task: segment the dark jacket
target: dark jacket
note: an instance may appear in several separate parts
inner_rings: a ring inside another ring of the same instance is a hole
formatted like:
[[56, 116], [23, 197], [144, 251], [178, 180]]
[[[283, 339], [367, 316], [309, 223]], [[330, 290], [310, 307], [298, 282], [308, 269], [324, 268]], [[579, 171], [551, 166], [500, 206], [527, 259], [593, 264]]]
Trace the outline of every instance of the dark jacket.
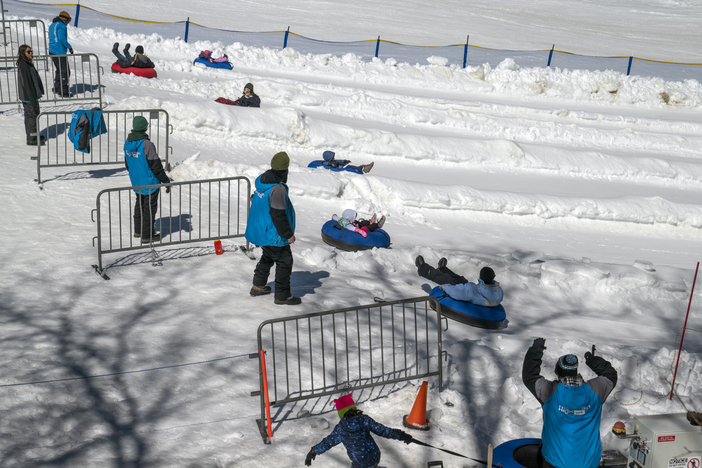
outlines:
[[43, 84], [37, 71], [33, 64], [25, 59], [20, 59], [18, 66], [18, 92], [19, 100], [23, 102], [35, 102], [43, 96], [44, 92]]
[[244, 95], [235, 101], [235, 105], [246, 107], [260, 107], [261, 102], [259, 96], [253, 93], [252, 92], [251, 96]]
[[137, 53], [133, 56], [131, 60], [123, 60], [117, 59], [116, 64], [122, 68], [136, 67], [134, 68], [155, 68], [155, 64], [145, 55]]
[[547, 462], [556, 467], [581, 468], [591, 468], [599, 465], [601, 455], [600, 426], [602, 405], [617, 383], [617, 373], [610, 363], [601, 357], [586, 353], [586, 363], [598, 376], [586, 382], [579, 376], [568, 377], [568, 386], [558, 380], [550, 381], [539, 375], [544, 347], [534, 343], [526, 353], [523, 365], [522, 376], [524, 384], [542, 405], [544, 425], [542, 432], [542, 453]]
[[360, 414], [353, 416], [345, 415], [330, 434], [312, 449], [318, 456], [340, 443], [344, 443], [348, 456], [357, 468], [366, 468], [376, 466], [380, 460], [381, 452], [370, 434], [372, 432], [382, 437], [399, 440], [402, 434], [401, 430], [389, 428], [375, 421], [367, 415]]

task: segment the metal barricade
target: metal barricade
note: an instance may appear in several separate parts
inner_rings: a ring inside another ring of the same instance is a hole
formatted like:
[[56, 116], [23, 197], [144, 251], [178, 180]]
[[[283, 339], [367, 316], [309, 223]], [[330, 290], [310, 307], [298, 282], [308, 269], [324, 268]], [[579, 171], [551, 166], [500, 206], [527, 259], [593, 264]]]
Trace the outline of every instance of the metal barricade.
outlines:
[[17, 70], [16, 63], [20, 45], [26, 44], [30, 45], [34, 52], [35, 58], [40, 58], [35, 64], [43, 83], [47, 83], [47, 74], [44, 61], [39, 57], [48, 55], [46, 25], [42, 20], [33, 19], [29, 20], [3, 20], [0, 24], [0, 104], [18, 104], [17, 89]]
[[[439, 377], [439, 389], [443, 391], [442, 380], [441, 306], [434, 297], [422, 297], [268, 320], [260, 324], [257, 335], [258, 349], [266, 351], [266, 374], [271, 406], [326, 396], [338, 393], [434, 376]], [[257, 421], [265, 442], [267, 437], [266, 425], [263, 363], [259, 362], [261, 373], [259, 393], [261, 404], [261, 419]]]
[[[90, 53], [85, 53], [69, 55], [58, 55], [38, 54], [34, 52], [33, 64], [44, 86], [44, 94], [38, 102], [42, 103], [47, 102], [58, 103], [80, 101], [97, 101], [97, 106], [102, 107], [102, 88], [100, 75], [103, 71], [99, 64], [97, 55]], [[18, 71], [16, 63], [18, 50], [18, 45], [14, 52], [14, 56], [0, 58], [0, 104], [18, 104]], [[62, 84], [58, 91], [54, 90], [55, 84], [65, 78], [66, 82], [66, 87], [72, 96], [63, 94]]]
[[[245, 176], [170, 183], [165, 187], [170, 188], [169, 194], [163, 189], [164, 185], [155, 185], [106, 189], [97, 194], [96, 208], [91, 215], [92, 220], [97, 223], [97, 234], [93, 241], [94, 246], [97, 242], [98, 264], [94, 266], [97, 273], [107, 279], [103, 265], [103, 254], [131, 251], [165, 246], [243, 237], [250, 207], [251, 183]], [[152, 223], [154, 232], [160, 232], [160, 239], [142, 243], [142, 233], [151, 230], [151, 225], [137, 233], [135, 228]], [[155, 188], [162, 188], [152, 193], [148, 193]], [[154, 207], [156, 212], [151, 212], [149, 206]], [[137, 191], [145, 195], [137, 195]]]
[[125, 164], [123, 147], [132, 128], [132, 121], [135, 116], [143, 116], [149, 120], [148, 135], [155, 146], [159, 157], [167, 163], [172, 149], [169, 145], [169, 135], [172, 131], [169, 121], [169, 114], [163, 109], [144, 109], [142, 110], [101, 110], [106, 125], [107, 133], [99, 135], [90, 140], [90, 153], [85, 153], [76, 149], [74, 143], [69, 140], [68, 136], [72, 118], [72, 112], [67, 111], [53, 112], [42, 112], [37, 118], [37, 127], [39, 134], [46, 138], [46, 144], [37, 146], [37, 156], [32, 158], [37, 160], [37, 182], [41, 183], [41, 169], [51, 167], [79, 166], [88, 165], [106, 165]]

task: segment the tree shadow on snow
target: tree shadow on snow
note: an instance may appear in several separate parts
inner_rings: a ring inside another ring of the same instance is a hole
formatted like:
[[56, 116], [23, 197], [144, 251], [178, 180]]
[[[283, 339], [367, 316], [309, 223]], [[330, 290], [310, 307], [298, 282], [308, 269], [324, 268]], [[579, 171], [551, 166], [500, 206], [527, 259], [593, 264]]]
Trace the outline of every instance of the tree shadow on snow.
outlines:
[[[124, 291], [104, 291], [104, 284], [88, 285], [82, 282], [72, 285], [66, 280], [43, 302], [24, 297], [26, 291], [41, 287], [46, 278], [16, 275], [0, 292], [0, 341], [4, 354], [13, 358], [0, 365], [0, 398], [3, 402], [3, 427], [11, 429], [12, 437], [0, 437], [0, 466], [7, 468], [71, 467], [82, 466], [113, 466], [119, 468], [143, 468], [163, 465], [170, 454], [157, 450], [158, 430], [171, 426], [191, 408], [193, 415], [202, 415], [209, 390], [184, 391], [193, 385], [192, 372], [206, 372], [201, 376], [224, 381], [247, 378], [245, 370], [221, 362], [189, 367], [190, 371], [168, 368], [132, 373], [136, 370], [186, 363], [189, 349], [193, 346], [184, 330], [192, 325], [193, 315], [186, 319], [181, 309], [168, 305], [179, 300], [180, 292], [174, 288], [168, 290], [169, 301], [144, 295], [132, 301], [133, 306], [117, 308]], [[94, 314], [87, 308], [74, 306], [86, 301], [96, 303]], [[153, 337], [161, 335], [158, 346], [152, 346]], [[225, 388], [219, 387], [215, 396]]]

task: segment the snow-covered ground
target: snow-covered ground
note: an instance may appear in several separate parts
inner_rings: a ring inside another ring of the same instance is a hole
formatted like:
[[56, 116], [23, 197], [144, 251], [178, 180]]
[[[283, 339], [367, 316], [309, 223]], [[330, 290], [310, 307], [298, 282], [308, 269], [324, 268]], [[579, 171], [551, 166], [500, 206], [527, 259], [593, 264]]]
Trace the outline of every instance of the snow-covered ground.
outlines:
[[[274, 444], [264, 446], [256, 426], [258, 369], [247, 353], [256, 352], [255, 330], [266, 319], [371, 303], [375, 295], [390, 300], [424, 295], [428, 282], [417, 275], [414, 260], [419, 253], [432, 265], [445, 256], [454, 270], [474, 279], [482, 266], [492, 265], [505, 292], [508, 325], [492, 332], [451, 323], [442, 343], [449, 354], [443, 392], [430, 380], [431, 431], [416, 438], [475, 457], [485, 457], [487, 444], [540, 435], [542, 412], [519, 378], [523, 354], [536, 336], [548, 339], [543, 371], [550, 378], [557, 357], [568, 352], [582, 356], [592, 345], [619, 370], [619, 384], [605, 405], [601, 432], [605, 449], [624, 450], [627, 446], [608, 431], [616, 420], [630, 421], [634, 415], [702, 410], [702, 298], [697, 285], [672, 403], [667, 398], [696, 263], [702, 254], [702, 90], [697, 80], [675, 81], [619, 73], [520, 67], [511, 60], [459, 69], [437, 56], [422, 64], [403, 64], [391, 59], [366, 61], [355, 55], [307, 55], [294, 51], [206, 41], [192, 43], [135, 32], [117, 19], [112, 28], [68, 29], [75, 50], [97, 52], [103, 65], [110, 63], [113, 42], [142, 44], [160, 72], [157, 80], [110, 74], [102, 76], [108, 109], [164, 108], [174, 126], [171, 176], [179, 181], [241, 175], [255, 179], [279, 150], [288, 151], [292, 160], [289, 183], [298, 218], [292, 293], [302, 296], [303, 306], [283, 307], [248, 295], [254, 263], [235, 248], [242, 241], [225, 241], [226, 255], [215, 256], [212, 245], [160, 249], [166, 261], [154, 268], [147, 253], [120, 267], [118, 253], [106, 257], [110, 282], [93, 274], [95, 225], [90, 216], [100, 189], [128, 186], [127, 173], [118, 166], [61, 168], [42, 171], [43, 185], [37, 185], [33, 150], [25, 145], [22, 115], [9, 105], [0, 116], [3, 152], [0, 260], [0, 337], [4, 358], [0, 368], [0, 465], [4, 467], [56, 466], [205, 467], [301, 466], [308, 449], [328, 434], [339, 417], [323, 400], [276, 408]], [[319, 2], [254, 3], [223, 11], [220, 2], [174, 0], [146, 5], [129, 0], [119, 6], [97, 0], [87, 6], [122, 16], [175, 20], [186, 14], [206, 25], [256, 30], [291, 21], [307, 10], [315, 30], [364, 36], [379, 28], [391, 35], [408, 29], [428, 39], [472, 17], [453, 14], [454, 1], [439, 2], [427, 16], [425, 5], [394, 2], [349, 7]], [[558, 39], [573, 44], [614, 36], [653, 54], [668, 54], [668, 43], [686, 47], [685, 58], [699, 53], [700, 38], [676, 23], [694, 20], [695, 2], [630, 2], [619, 5], [640, 22], [615, 23], [610, 7], [584, 2], [531, 2], [529, 16], [561, 27]], [[385, 214], [393, 248], [355, 253], [337, 251], [322, 242], [318, 231], [325, 220], [346, 208]], [[356, 394], [360, 407], [382, 423], [396, 428], [412, 406], [420, 381]], [[380, 440], [385, 467], [418, 467], [442, 458], [445, 466], [474, 466], [466, 461], [414, 445]], [[362, 176], [306, 168], [326, 149], [357, 163], [376, 162], [371, 174]], [[520, 2], [486, 3], [468, 13], [514, 23]], [[192, 66], [192, 59], [204, 48], [229, 55], [235, 70], [219, 71]], [[218, 97], [236, 98], [249, 80], [263, 100], [261, 109], [236, 108], [212, 102]], [[313, 466], [349, 466], [343, 448], [318, 457]], [[626, 24], [657, 29], [645, 38], [632, 32]], [[130, 374], [125, 372], [221, 359], [230, 359]], [[512, 38], [526, 31], [522, 16]], [[523, 42], [531, 45], [543, 37], [532, 33]], [[587, 8], [587, 16], [574, 14], [574, 4]], [[46, 21], [60, 9], [47, 6]], [[528, 31], [542, 30], [534, 18]], [[582, 364], [584, 378], [594, 375]]]

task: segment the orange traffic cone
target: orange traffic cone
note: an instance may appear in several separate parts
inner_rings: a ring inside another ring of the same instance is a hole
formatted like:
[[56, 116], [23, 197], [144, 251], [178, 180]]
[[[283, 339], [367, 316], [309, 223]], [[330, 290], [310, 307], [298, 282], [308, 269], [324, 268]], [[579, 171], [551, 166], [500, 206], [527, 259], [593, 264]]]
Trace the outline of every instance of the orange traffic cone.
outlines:
[[421, 386], [418, 394], [410, 414], [403, 417], [403, 425], [409, 428], [426, 431], [430, 429], [426, 416], [427, 392], [428, 382], [424, 381]]

